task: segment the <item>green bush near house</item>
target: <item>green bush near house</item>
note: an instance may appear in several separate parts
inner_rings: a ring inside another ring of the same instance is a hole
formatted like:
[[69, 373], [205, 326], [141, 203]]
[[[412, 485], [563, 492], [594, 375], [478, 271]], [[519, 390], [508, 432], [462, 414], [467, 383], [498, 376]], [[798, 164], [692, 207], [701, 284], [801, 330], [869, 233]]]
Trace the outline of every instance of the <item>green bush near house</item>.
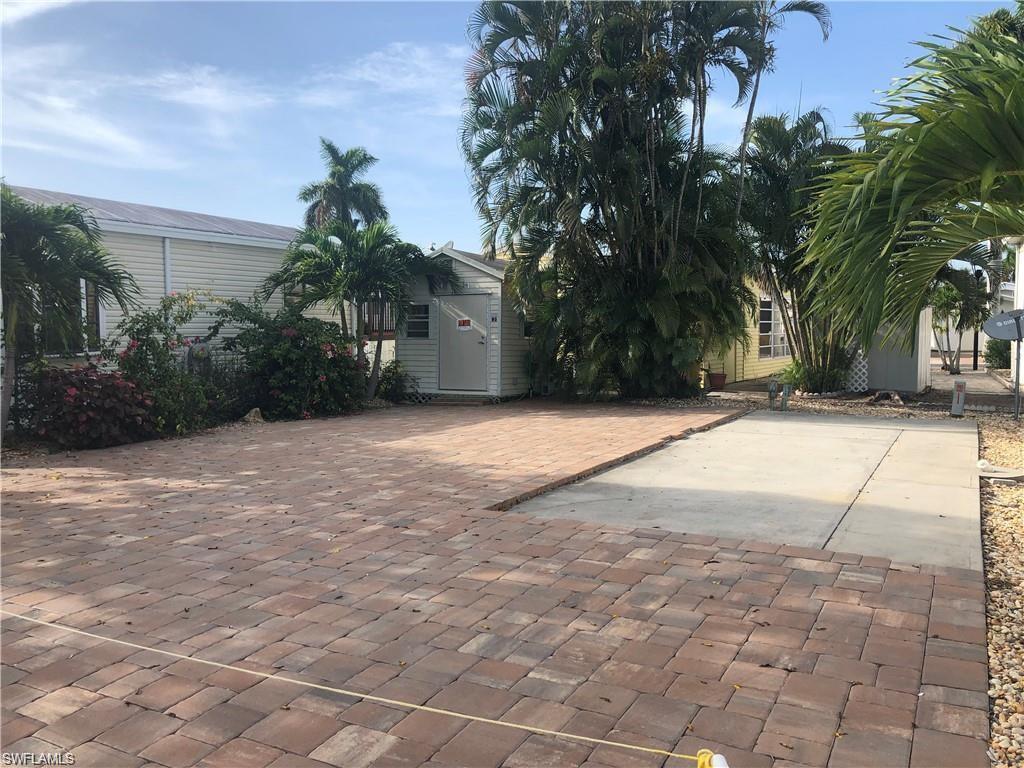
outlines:
[[408, 394], [416, 390], [416, 379], [406, 371], [399, 360], [391, 360], [382, 366], [377, 391], [377, 397], [395, 403], [402, 402]]
[[808, 365], [796, 358], [777, 375], [782, 384], [791, 384], [799, 391], [819, 393], [843, 391], [846, 387], [846, 379], [854, 357], [844, 350], [833, 350], [833, 358], [826, 366]]
[[986, 342], [984, 355], [986, 364], [989, 368], [998, 369], [1009, 369], [1011, 366], [1011, 342], [1007, 340], [990, 339]]
[[202, 339], [198, 337], [186, 337], [178, 330], [205, 308], [194, 292], [165, 296], [156, 309], [141, 311], [124, 319], [104, 348], [104, 358], [117, 361], [120, 372], [149, 394], [153, 420], [158, 433], [164, 436], [185, 434], [210, 425], [210, 408], [213, 392], [207, 393], [202, 377], [190, 373], [182, 363], [182, 353]]
[[230, 299], [216, 314], [219, 320], [211, 330], [211, 337], [220, 334], [229, 326], [239, 329], [233, 337], [225, 335], [223, 347], [238, 353], [243, 360], [253, 387], [253, 406], [260, 408], [264, 416], [271, 419], [291, 419], [344, 413], [356, 409], [365, 397], [366, 365], [352, 357], [352, 340], [343, 335], [337, 324], [303, 316], [297, 308], [289, 305], [272, 316], [257, 302], [247, 304]]

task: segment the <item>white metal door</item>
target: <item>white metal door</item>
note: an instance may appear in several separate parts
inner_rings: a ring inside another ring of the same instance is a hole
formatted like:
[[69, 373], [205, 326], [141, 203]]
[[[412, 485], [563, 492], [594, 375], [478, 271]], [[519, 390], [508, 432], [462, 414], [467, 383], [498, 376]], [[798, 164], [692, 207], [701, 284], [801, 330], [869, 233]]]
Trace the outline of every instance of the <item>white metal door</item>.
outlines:
[[487, 295], [454, 295], [439, 298], [439, 362], [440, 390], [487, 391]]

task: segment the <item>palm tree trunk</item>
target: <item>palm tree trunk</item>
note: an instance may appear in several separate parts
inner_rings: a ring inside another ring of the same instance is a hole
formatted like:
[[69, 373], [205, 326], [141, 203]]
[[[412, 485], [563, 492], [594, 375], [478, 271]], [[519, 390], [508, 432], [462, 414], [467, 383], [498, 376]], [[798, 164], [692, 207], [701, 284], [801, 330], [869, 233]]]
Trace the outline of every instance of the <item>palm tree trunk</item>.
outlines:
[[365, 333], [364, 328], [365, 324], [363, 303], [356, 304], [356, 318], [355, 341], [357, 349], [356, 354], [356, 358], [361, 368], [365, 370], [366, 362], [366, 357], [364, 343], [364, 337]]
[[[744, 190], [744, 183], [747, 149], [749, 142], [756, 103], [764, 64], [762, 59], [755, 70], [755, 77], [747, 112], [739, 153], [739, 183], [735, 213], [735, 218], [738, 222], [740, 216]], [[762, 19], [760, 44], [761, 42], [762, 52], [766, 44], [768, 17], [767, 8]]]
[[2, 381], [2, 404], [0, 404], [0, 433], [6, 434], [16, 378], [16, 369], [17, 355], [15, 345], [11, 339], [5, 345], [3, 374]]
[[379, 304], [377, 317], [378, 323], [375, 351], [371, 374], [368, 381], [366, 399], [371, 399], [375, 396], [380, 374], [381, 365], [382, 349], [384, 337], [385, 309], [386, 305], [382, 298], [378, 303]]
[[940, 353], [940, 359], [943, 370], [948, 370], [948, 361], [946, 351], [943, 347], [938, 328], [933, 323], [933, 335], [935, 339], [936, 345]]
[[347, 338], [349, 336], [348, 321], [347, 314], [351, 305], [351, 304], [342, 299], [339, 312], [342, 335]]

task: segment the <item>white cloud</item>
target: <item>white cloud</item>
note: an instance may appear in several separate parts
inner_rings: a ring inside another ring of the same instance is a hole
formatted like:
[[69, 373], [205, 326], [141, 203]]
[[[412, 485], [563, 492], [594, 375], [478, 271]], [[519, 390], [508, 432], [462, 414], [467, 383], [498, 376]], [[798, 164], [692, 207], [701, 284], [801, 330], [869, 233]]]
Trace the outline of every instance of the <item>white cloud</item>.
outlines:
[[0, 5], [0, 23], [7, 25], [13, 24], [26, 18], [57, 9], [71, 4], [72, 0], [4, 0]]
[[177, 70], [166, 70], [151, 74], [126, 78], [114, 82], [111, 86], [138, 90], [140, 96], [147, 96], [165, 103], [184, 106], [194, 111], [199, 118], [206, 134], [204, 138], [215, 143], [222, 143], [236, 134], [242, 126], [239, 121], [247, 112], [272, 106], [277, 98], [268, 90], [243, 78], [227, 73], [208, 65], [197, 65]]
[[139, 135], [129, 127], [129, 122], [113, 119], [98, 102], [104, 88], [97, 80], [79, 71], [77, 66], [81, 51], [76, 45], [52, 44], [20, 48], [6, 57], [3, 87], [4, 104], [3, 127], [3, 142], [5, 146], [27, 149], [114, 166], [167, 169], [179, 163], [163, 148]]
[[455, 116], [461, 113], [461, 106], [464, 93], [463, 68], [470, 51], [468, 47], [448, 45], [430, 46], [398, 41], [361, 57], [350, 65], [319, 74], [309, 79], [297, 97], [299, 102], [310, 106], [331, 107], [359, 103], [362, 108], [378, 102], [377, 94], [402, 97], [400, 110], [426, 116]]
[[215, 112], [228, 113], [264, 107], [274, 103], [275, 99], [271, 94], [241, 78], [225, 73], [210, 65], [199, 65], [179, 70], [168, 70], [145, 76], [127, 79], [125, 83], [146, 89], [157, 98], [195, 108]]
[[5, 145], [118, 167], [165, 169], [183, 166], [190, 154], [183, 145], [197, 141], [221, 146], [242, 128], [240, 118], [244, 113], [272, 105], [276, 98], [267, 90], [210, 66], [195, 66], [128, 75], [91, 71], [82, 63], [84, 50], [68, 43], [20, 47], [6, 56], [3, 89], [5, 108], [3, 123]]

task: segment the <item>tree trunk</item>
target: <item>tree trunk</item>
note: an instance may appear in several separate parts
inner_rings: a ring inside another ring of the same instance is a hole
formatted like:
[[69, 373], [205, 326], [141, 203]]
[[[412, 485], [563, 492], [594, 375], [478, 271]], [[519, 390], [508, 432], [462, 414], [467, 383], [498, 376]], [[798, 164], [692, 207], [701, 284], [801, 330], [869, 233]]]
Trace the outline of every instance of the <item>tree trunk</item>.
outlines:
[[3, 375], [2, 382], [2, 405], [0, 405], [0, 433], [6, 434], [7, 430], [16, 376], [16, 368], [17, 354], [13, 340], [8, 340], [5, 346]]
[[365, 333], [364, 328], [365, 325], [363, 303], [356, 304], [356, 325], [355, 342], [357, 347], [356, 358], [361, 367], [365, 369], [366, 361], [364, 338]]
[[957, 375], [961, 374], [960, 363], [963, 332], [959, 331], [957, 337], [957, 342], [956, 349], [951, 351], [951, 368], [950, 373]]
[[342, 299], [339, 312], [342, 335], [347, 338], [349, 336], [347, 312], [350, 305], [343, 299]]
[[371, 374], [368, 381], [367, 388], [367, 399], [371, 399], [375, 396], [380, 374], [383, 341], [384, 339], [385, 303], [382, 299], [379, 300], [377, 336], [374, 357]]
[[[735, 213], [736, 222], [740, 219], [744, 188], [744, 182], [747, 151], [755, 108], [764, 62], [760, 61], [755, 71], [755, 76], [739, 151], [739, 183]], [[763, 51], [766, 44], [768, 19], [767, 8], [762, 20], [760, 43]]]
[[933, 333], [939, 353], [940, 353], [941, 366], [943, 370], [948, 370], [949, 365], [946, 351], [943, 347], [941, 337], [940, 337], [938, 328], [933, 323]]

